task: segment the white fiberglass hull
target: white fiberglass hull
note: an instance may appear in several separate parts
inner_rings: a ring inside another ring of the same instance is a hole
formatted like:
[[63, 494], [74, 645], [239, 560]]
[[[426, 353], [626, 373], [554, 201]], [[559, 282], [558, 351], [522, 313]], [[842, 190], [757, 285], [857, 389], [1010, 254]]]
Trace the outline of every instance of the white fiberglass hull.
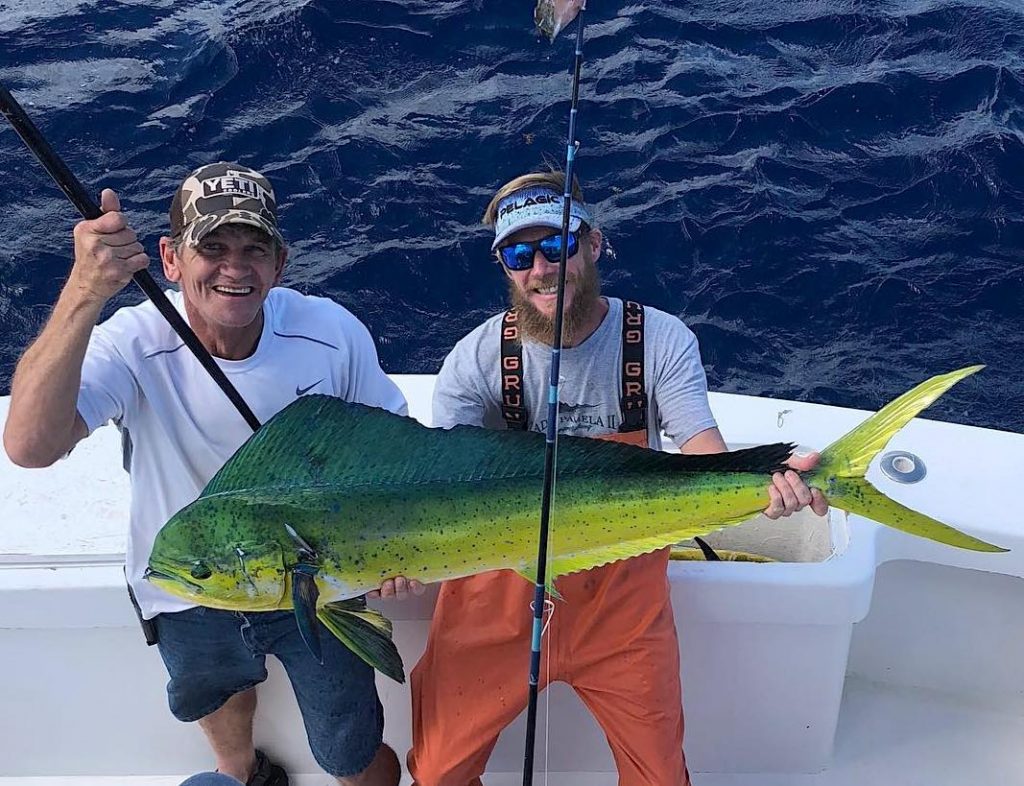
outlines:
[[[747, 526], [736, 547], [783, 549], [778, 556], [802, 561], [768, 565], [676, 563], [669, 570], [681, 644], [689, 761], [697, 786], [841, 785], [900, 780], [909, 767], [930, 783], [1024, 783], [1015, 760], [1024, 726], [1024, 680], [1017, 673], [1024, 656], [1024, 529], [1002, 502], [1024, 460], [1024, 436], [917, 420], [895, 437], [890, 448], [910, 448], [928, 464], [927, 478], [911, 487], [894, 484], [873, 468], [869, 476], [886, 494], [1014, 551], [1006, 555], [976, 555], [917, 540], [835, 512], [827, 523], [810, 515], [775, 530]], [[212, 764], [199, 729], [175, 721], [166, 710], [164, 670], [156, 650], [145, 646], [126, 597], [119, 561], [127, 512], [127, 480], [120, 468], [117, 434], [111, 428], [85, 442], [61, 466], [41, 471], [18, 470], [0, 458], [0, 621], [0, 786], [173, 783]], [[865, 413], [815, 405], [713, 394], [712, 404], [730, 445], [786, 440], [820, 448], [862, 419]], [[616, 782], [604, 737], [568, 688], [558, 684], [542, 700], [537, 765], [562, 786]], [[284, 673], [274, 664], [262, 693], [257, 738], [294, 772], [297, 786], [325, 783], [310, 755]], [[407, 665], [423, 650], [433, 595], [410, 602], [385, 604]], [[387, 719], [386, 738], [402, 756], [410, 745], [408, 689], [379, 678]], [[522, 722], [502, 736], [490, 763], [488, 784], [518, 783], [522, 757]], [[432, 377], [395, 377], [410, 399], [412, 414], [426, 421]]]

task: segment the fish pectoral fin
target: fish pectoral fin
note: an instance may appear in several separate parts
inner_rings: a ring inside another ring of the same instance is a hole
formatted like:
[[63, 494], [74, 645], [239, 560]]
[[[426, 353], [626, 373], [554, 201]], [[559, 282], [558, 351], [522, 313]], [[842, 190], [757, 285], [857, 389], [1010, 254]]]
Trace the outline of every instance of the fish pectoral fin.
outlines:
[[316, 660], [322, 665], [323, 661], [322, 649], [319, 634], [319, 627], [317, 623], [317, 603], [319, 596], [319, 591], [315, 582], [316, 567], [304, 564], [298, 564], [292, 570], [292, 600], [298, 629], [307, 647]]
[[405, 683], [404, 665], [392, 639], [392, 626], [390, 620], [376, 610], [368, 609], [363, 598], [326, 604], [319, 609], [319, 619], [338, 639], [369, 665], [399, 683]]
[[289, 524], [285, 522], [284, 527], [286, 532], [295, 547], [300, 560], [307, 563], [319, 562], [319, 557], [315, 549]]

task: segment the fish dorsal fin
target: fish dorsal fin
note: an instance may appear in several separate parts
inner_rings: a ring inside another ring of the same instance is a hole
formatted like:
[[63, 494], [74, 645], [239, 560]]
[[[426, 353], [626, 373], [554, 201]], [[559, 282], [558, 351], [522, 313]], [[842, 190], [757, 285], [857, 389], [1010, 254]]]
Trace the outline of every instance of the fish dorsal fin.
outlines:
[[[287, 491], [299, 488], [470, 481], [543, 477], [544, 435], [535, 432], [497, 431], [462, 425], [448, 430], [426, 428], [413, 419], [329, 396], [308, 395], [296, 400], [266, 423], [235, 454], [208, 484], [202, 496], [231, 492], [263, 490]], [[778, 444], [707, 456], [672, 454], [601, 440], [561, 436], [558, 445], [558, 475], [618, 475], [638, 473], [727, 471], [769, 473], [780, 468], [793, 446]]]

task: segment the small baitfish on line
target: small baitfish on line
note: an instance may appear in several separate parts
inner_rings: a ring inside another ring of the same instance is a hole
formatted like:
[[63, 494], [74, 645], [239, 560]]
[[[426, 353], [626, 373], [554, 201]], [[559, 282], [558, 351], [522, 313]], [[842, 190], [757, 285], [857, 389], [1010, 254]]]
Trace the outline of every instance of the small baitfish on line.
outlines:
[[586, 0], [537, 0], [534, 14], [534, 18], [538, 31], [551, 41], [576, 18], [580, 11], [586, 8]]

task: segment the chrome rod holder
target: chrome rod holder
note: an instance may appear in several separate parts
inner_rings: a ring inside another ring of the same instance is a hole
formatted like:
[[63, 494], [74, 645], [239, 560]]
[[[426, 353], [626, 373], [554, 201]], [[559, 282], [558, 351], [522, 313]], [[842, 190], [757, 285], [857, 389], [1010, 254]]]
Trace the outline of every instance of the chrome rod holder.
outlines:
[[921, 458], [907, 451], [891, 451], [882, 455], [880, 466], [883, 473], [892, 480], [901, 483], [908, 484], [918, 482], [924, 478], [927, 472], [926, 467]]

